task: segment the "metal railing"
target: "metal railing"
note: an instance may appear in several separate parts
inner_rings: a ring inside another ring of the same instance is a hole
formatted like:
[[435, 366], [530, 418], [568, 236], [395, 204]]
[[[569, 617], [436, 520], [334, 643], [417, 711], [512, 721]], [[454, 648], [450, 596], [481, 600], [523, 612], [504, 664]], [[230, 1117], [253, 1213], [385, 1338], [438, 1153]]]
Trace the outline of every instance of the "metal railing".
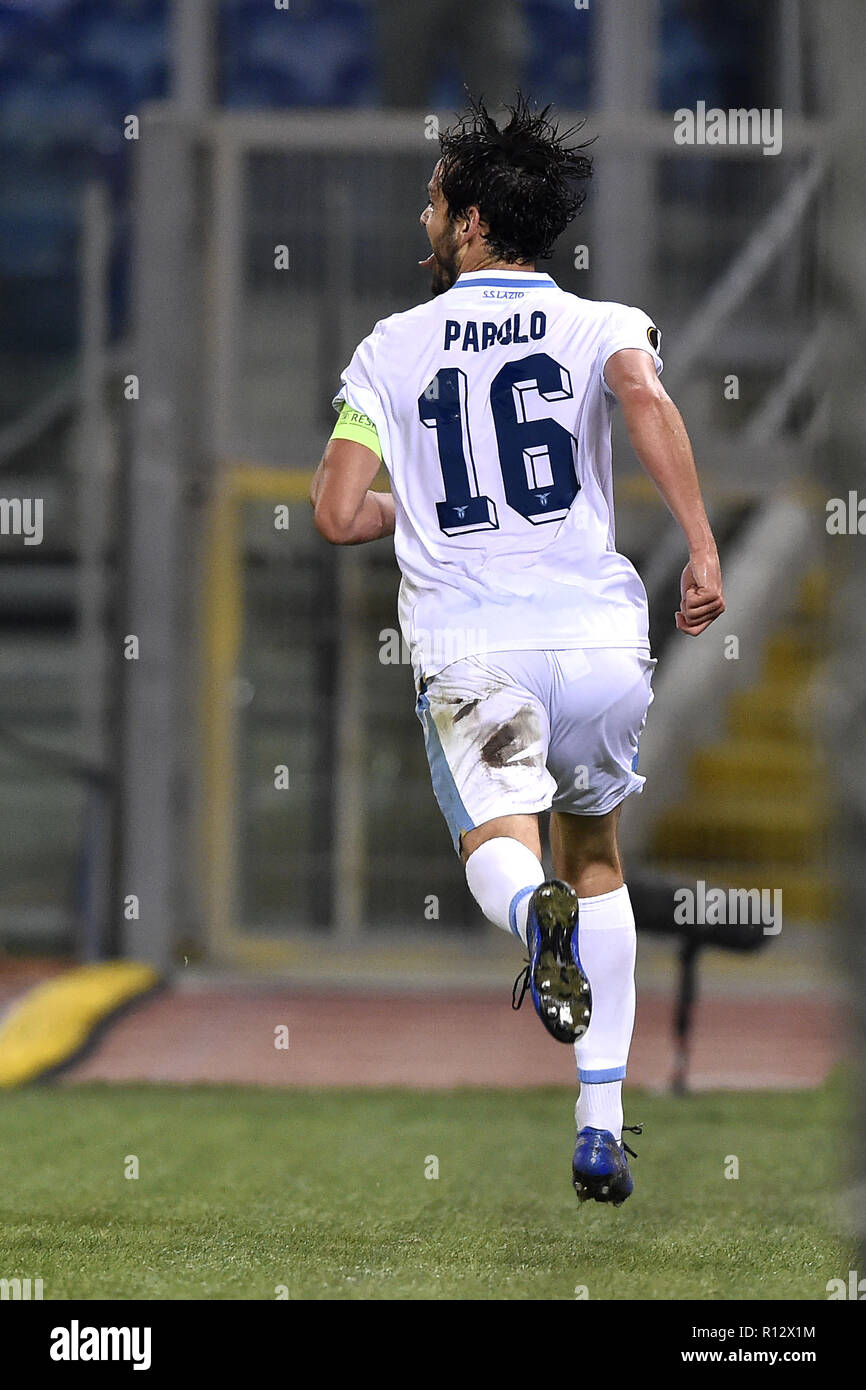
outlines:
[[[405, 887], [387, 907], [400, 914], [428, 895], [431, 847], [442, 843], [441, 867], [451, 855], [424, 777], [423, 756], [408, 710], [409, 682], [378, 660], [379, 618], [359, 629], [350, 615], [376, 591], [375, 612], [388, 613], [394, 574], [368, 555], [331, 557], [330, 597], [341, 605], [329, 729], [335, 750], [320, 809], [324, 853], [310, 841], [291, 873], [307, 884], [287, 915], [279, 905], [279, 854], [266, 849], [265, 822], [275, 809], [250, 773], [249, 739], [268, 742], [237, 697], [238, 661], [259, 663], [262, 652], [240, 650], [207, 686], [210, 716], [235, 729], [223, 744], [194, 739], [192, 716], [204, 686], [196, 653], [203, 606], [232, 574], [236, 594], [272, 606], [267, 566], [247, 585], [256, 547], [244, 527], [232, 532], [235, 553], [203, 546], [206, 520], [212, 537], [221, 496], [259, 468], [308, 471], [318, 459], [340, 370], [375, 319], [424, 297], [424, 278], [413, 264], [424, 249], [414, 213], [436, 155], [424, 113], [188, 114], [164, 105], [143, 114], [135, 218], [136, 334], [124, 357], [141, 382], [141, 399], [129, 407], [133, 445], [124, 554], [130, 584], [123, 628], [141, 638], [143, 661], [129, 671], [121, 778], [126, 834], [122, 873], [126, 892], [142, 891], [142, 917], [123, 926], [127, 950], [165, 961], [182, 923], [217, 933], [231, 956], [247, 926], [278, 943], [285, 930], [332, 925], [349, 934], [387, 921], [367, 871], [380, 843], [360, 829], [399, 822], [406, 784], [386, 760], [371, 766], [364, 757], [378, 724], [406, 730], [406, 750], [424, 807], [399, 855]], [[598, 133], [599, 194], [558, 250], [551, 268], [563, 287], [599, 298], [625, 298], [615, 279], [621, 263], [644, 278], [633, 299], [655, 313], [665, 332], [669, 380], [685, 390], [687, 423], [701, 422], [697, 440], [710, 493], [761, 491], [755, 461], [773, 478], [796, 476], [804, 459], [796, 438], [780, 432], [811, 379], [820, 341], [809, 275], [770, 276], [783, 251], [797, 247], [790, 263], [813, 264], [819, 228], [815, 204], [827, 131], [815, 121], [786, 121], [784, 154], [769, 161], [758, 146], [676, 146], [671, 116], [602, 113], [588, 117], [587, 128]], [[740, 171], [755, 196], [738, 219], [722, 217], [710, 184], [681, 177], [711, 162]], [[721, 362], [734, 368], [746, 342], [753, 364], [752, 405], [699, 409], [709, 395], [721, 399]], [[654, 168], [652, 201], [643, 214], [630, 205], [628, 184], [616, 181], [617, 163], [637, 154]], [[668, 556], [654, 565], [661, 588], [678, 561], [676, 534], [647, 512]], [[209, 797], [207, 747], [218, 760], [229, 821]], [[312, 910], [310, 883], [321, 869], [334, 880], [326, 912]], [[617, 539], [641, 549], [641, 506]], [[242, 806], [249, 823], [234, 841], [225, 829]], [[600, 235], [618, 206], [619, 248]], [[444, 889], [445, 913], [456, 922], [465, 908]], [[616, 454], [621, 479], [635, 472], [626, 446]], [[589, 270], [575, 268], [574, 244], [589, 245]], [[249, 886], [259, 872], [270, 874], [270, 899]], [[179, 881], [178, 855], [204, 868]], [[232, 853], [216, 853], [215, 826]], [[276, 248], [286, 248], [285, 270], [276, 266]], [[675, 165], [681, 176], [667, 183], [661, 175]], [[310, 680], [301, 660], [292, 679]], [[90, 383], [111, 366], [105, 356]], [[195, 860], [195, 844], [211, 847]]]

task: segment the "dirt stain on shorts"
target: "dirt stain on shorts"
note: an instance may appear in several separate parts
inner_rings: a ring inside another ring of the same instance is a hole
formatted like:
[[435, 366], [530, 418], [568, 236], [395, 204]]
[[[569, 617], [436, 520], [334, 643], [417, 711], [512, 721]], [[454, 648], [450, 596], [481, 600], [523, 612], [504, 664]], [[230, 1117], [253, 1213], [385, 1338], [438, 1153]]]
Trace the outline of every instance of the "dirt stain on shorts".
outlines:
[[473, 711], [480, 703], [480, 699], [476, 698], [465, 703], [462, 706], [454, 715], [453, 720], [455, 724]]
[[519, 766], [533, 766], [532, 757], [522, 758], [516, 756], [522, 747], [527, 747], [538, 739], [538, 734], [535, 726], [534, 711], [527, 705], [495, 730], [486, 740], [480, 749], [482, 762], [491, 769]]

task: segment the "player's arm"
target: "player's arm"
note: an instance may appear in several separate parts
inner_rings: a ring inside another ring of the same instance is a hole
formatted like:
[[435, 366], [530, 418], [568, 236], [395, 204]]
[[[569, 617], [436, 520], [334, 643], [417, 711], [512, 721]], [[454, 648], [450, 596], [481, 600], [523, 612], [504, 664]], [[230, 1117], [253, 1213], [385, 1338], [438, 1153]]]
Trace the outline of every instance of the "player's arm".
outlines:
[[314, 510], [314, 522], [319, 533], [332, 544], [360, 544], [393, 534], [395, 527], [394, 500], [390, 493], [369, 490], [383, 458], [376, 426], [368, 417], [344, 404], [339, 420], [312, 481], [310, 497]]
[[605, 364], [604, 379], [621, 404], [631, 443], [643, 468], [654, 481], [665, 502], [685, 534], [690, 562], [684, 569], [681, 584], [682, 604], [675, 617], [678, 630], [696, 636], [725, 610], [718, 552], [703, 502], [691, 445], [680, 413], [660, 383], [651, 354], [643, 350], [627, 348], [614, 353]]
[[340, 438], [330, 440], [311, 484], [310, 498], [314, 509], [314, 522], [317, 530], [329, 543], [341, 545], [358, 544], [379, 539], [393, 534], [395, 525], [394, 502], [392, 494], [371, 491], [370, 486], [379, 470], [380, 460], [372, 450], [353, 440]]

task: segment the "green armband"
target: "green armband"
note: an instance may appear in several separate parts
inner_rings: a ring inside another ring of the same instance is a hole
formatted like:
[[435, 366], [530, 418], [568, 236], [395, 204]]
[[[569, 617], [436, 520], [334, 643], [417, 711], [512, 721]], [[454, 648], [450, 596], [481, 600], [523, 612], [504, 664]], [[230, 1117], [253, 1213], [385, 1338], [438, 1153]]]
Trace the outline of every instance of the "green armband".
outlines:
[[374, 452], [380, 460], [383, 460], [383, 452], [375, 424], [368, 416], [352, 408], [344, 402], [331, 438], [345, 438], [361, 443]]

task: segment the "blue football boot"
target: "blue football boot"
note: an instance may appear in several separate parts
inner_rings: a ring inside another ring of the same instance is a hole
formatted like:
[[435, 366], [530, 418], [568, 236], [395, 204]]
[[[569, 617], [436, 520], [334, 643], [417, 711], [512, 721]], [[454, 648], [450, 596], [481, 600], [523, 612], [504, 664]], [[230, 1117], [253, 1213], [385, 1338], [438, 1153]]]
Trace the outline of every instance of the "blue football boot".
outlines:
[[[582, 1202], [593, 1199], [599, 1202], [620, 1206], [632, 1192], [634, 1186], [626, 1155], [637, 1156], [624, 1141], [617, 1141], [610, 1131], [585, 1126], [578, 1134], [572, 1165], [572, 1180], [578, 1200]], [[641, 1134], [642, 1125], [623, 1127], [628, 1132]]]
[[538, 1017], [557, 1041], [570, 1044], [583, 1037], [590, 1023], [592, 1003], [590, 985], [581, 965], [578, 948], [578, 896], [569, 885], [557, 880], [549, 880], [535, 889], [529, 900], [527, 922], [527, 944], [531, 961], [515, 982], [512, 1000], [513, 1008], [519, 1008], [529, 988]]

